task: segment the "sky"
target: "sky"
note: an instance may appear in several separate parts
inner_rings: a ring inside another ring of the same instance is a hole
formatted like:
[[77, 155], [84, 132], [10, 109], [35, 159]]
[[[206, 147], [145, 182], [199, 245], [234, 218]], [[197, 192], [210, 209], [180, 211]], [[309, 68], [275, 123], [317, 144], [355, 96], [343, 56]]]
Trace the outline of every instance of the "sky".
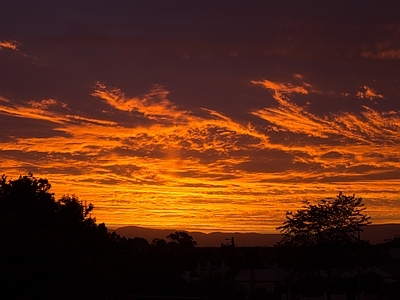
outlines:
[[274, 232], [285, 219], [285, 212], [300, 209], [306, 200], [314, 202], [343, 193], [362, 198], [373, 223], [397, 223], [400, 219], [400, 2], [396, 0], [378, 1], [212, 1], [202, 0], [140, 1], [104, 0], [40, 1], [17, 0], [0, 2], [0, 173], [13, 180], [30, 172], [37, 178], [48, 178], [57, 199], [66, 194], [75, 194], [80, 200], [95, 204], [94, 217], [111, 228], [130, 225], [203, 231]]

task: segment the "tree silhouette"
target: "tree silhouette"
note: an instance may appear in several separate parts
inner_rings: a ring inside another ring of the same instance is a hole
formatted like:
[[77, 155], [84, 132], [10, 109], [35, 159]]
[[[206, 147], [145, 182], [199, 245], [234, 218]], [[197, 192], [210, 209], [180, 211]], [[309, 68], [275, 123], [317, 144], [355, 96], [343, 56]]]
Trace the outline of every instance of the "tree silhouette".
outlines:
[[167, 248], [170, 254], [172, 261], [174, 262], [173, 267], [176, 271], [183, 272], [192, 268], [193, 268], [196, 263], [194, 259], [195, 251], [197, 243], [190, 234], [184, 231], [176, 231], [168, 235], [167, 238], [171, 240], [171, 241], [167, 243]]
[[41, 228], [53, 223], [58, 206], [54, 199], [54, 194], [50, 193], [51, 184], [45, 179], [35, 179], [31, 173], [26, 176], [21, 176], [16, 180], [11, 180], [7, 181], [7, 177], [3, 175], [0, 181], [0, 214], [10, 217], [19, 222], [28, 223], [35, 228]]
[[188, 249], [195, 248], [193, 247], [197, 246], [197, 243], [194, 239], [193, 241], [193, 237], [188, 234], [187, 232], [183, 231], [177, 231], [174, 233], [172, 233], [167, 236], [167, 238], [171, 239], [172, 243], [177, 243], [180, 247]]
[[56, 201], [49, 182], [45, 179], [37, 179], [30, 173], [15, 180], [9, 180], [3, 175], [0, 180], [0, 265], [1, 299], [85, 299], [125, 299], [132, 295], [181, 295], [185, 290], [185, 282], [182, 277], [182, 272], [191, 268], [198, 261], [194, 258], [196, 242], [185, 232], [176, 232], [171, 234], [169, 244], [164, 240], [154, 240], [152, 244], [140, 237], [130, 239], [109, 233], [104, 223], [98, 224], [91, 216], [94, 206], [81, 201], [75, 196], [65, 195]]
[[94, 295], [101, 290], [105, 290], [101, 282], [106, 282], [110, 279], [102, 275], [107, 274], [104, 269], [96, 273], [95, 269], [105, 265], [102, 261], [106, 254], [111, 239], [104, 224], [97, 225], [89, 215], [93, 208], [92, 204], [84, 205], [74, 196], [64, 196], [58, 201], [54, 199], [54, 194], [50, 192], [51, 186], [48, 180], [36, 178], [30, 173], [15, 180], [9, 180], [3, 175], [0, 181], [0, 239], [2, 246], [0, 250], [0, 262], [2, 289], [0, 289], [0, 298], [7, 298], [11, 295], [16, 298], [77, 298], [75, 296]]
[[78, 198], [74, 195], [70, 196], [65, 194], [58, 202], [59, 206], [59, 214], [63, 216], [66, 219], [78, 223], [83, 223], [90, 213], [94, 208], [92, 204], [87, 205], [80, 202]]
[[167, 243], [164, 239], [154, 238], [151, 243], [152, 246], [157, 249], [162, 249], [162, 250], [166, 249], [167, 245]]
[[339, 193], [335, 199], [329, 199], [323, 200], [315, 206], [307, 201], [305, 206], [296, 212], [287, 212], [283, 225], [277, 228], [283, 233], [283, 239], [276, 245], [281, 249], [280, 253], [286, 262], [286, 266], [296, 273], [302, 275], [316, 275], [319, 279], [326, 278], [326, 288], [330, 295], [330, 286], [333, 276], [339, 276], [342, 271], [351, 269], [359, 266], [360, 261], [358, 256], [360, 255], [359, 248], [363, 243], [359, 238], [359, 233], [363, 227], [369, 224], [369, 217], [362, 213], [365, 209], [362, 199], [354, 196], [349, 196]]

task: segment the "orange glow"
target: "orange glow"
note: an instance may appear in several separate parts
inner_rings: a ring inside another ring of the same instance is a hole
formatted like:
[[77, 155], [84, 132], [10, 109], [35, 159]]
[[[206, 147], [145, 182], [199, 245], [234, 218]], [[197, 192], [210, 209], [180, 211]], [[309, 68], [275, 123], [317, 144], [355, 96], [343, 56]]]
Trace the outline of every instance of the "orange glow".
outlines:
[[[31, 101], [24, 105], [11, 105], [5, 96], [0, 103], [0, 114], [12, 117], [45, 122], [57, 133], [39, 137], [16, 136], [9, 140], [1, 141], [3, 173], [15, 178], [26, 171], [32, 171], [36, 177], [47, 177], [52, 184], [57, 197], [69, 193], [94, 204], [97, 220], [113, 227], [132, 224], [153, 227], [176, 228], [207, 231], [247, 231], [272, 232], [282, 223], [285, 211], [300, 208], [304, 199], [315, 200], [336, 195], [339, 191], [355, 193], [365, 199], [368, 210], [376, 223], [393, 221], [400, 213], [395, 201], [399, 193], [398, 179], [390, 175], [391, 171], [400, 167], [398, 156], [400, 152], [398, 130], [400, 122], [399, 112], [378, 112], [367, 106], [359, 116], [344, 112], [328, 116], [318, 116], [289, 100], [292, 94], [308, 95], [315, 92], [310, 84], [296, 85], [265, 80], [251, 82], [270, 91], [278, 105], [248, 112], [270, 125], [268, 130], [250, 123], [243, 124], [217, 111], [204, 108], [201, 116], [180, 108], [168, 99], [168, 92], [161, 86], [156, 86], [146, 94], [129, 98], [119, 89], [97, 83], [92, 94], [96, 99], [109, 105], [109, 110], [103, 112], [103, 118], [94, 118], [72, 113], [68, 105], [54, 99], [45, 99], [39, 102]], [[110, 117], [111, 110], [117, 110], [138, 119], [137, 124], [126, 125]], [[295, 134], [296, 140], [272, 139], [273, 134]], [[365, 88], [365, 98], [378, 96], [369, 88]], [[301, 81], [301, 74], [294, 77]]]
[[18, 50], [18, 43], [17, 41], [9, 40], [6, 41], [6, 40], [1, 41], [0, 39], [0, 49], [1, 51], [4, 47], [5, 48], [13, 50]]

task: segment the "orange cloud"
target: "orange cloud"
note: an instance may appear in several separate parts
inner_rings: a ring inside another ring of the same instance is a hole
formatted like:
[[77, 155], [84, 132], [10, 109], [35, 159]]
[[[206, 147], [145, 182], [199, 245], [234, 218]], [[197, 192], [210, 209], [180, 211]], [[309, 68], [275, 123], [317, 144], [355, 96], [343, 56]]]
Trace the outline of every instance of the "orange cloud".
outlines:
[[2, 50], [4, 48], [14, 50], [18, 50], [18, 46], [19, 44], [17, 41], [13, 40], [5, 40], [1, 41], [0, 39], [0, 50]]
[[[340, 190], [360, 193], [365, 197], [394, 194], [398, 191], [396, 180], [400, 167], [398, 157], [400, 141], [397, 133], [400, 125], [399, 111], [379, 112], [365, 106], [359, 115], [347, 112], [318, 116], [290, 100], [295, 94], [304, 97], [315, 92], [311, 84], [303, 83], [304, 77], [298, 74], [293, 77], [297, 84], [264, 80], [251, 82], [270, 91], [277, 102], [276, 106], [266, 107], [249, 112], [265, 121], [262, 126], [235, 120], [218, 111], [203, 107], [200, 114], [182, 109], [168, 99], [169, 92], [159, 85], [142, 95], [128, 96], [119, 89], [97, 83], [92, 95], [110, 107], [98, 117], [73, 111], [66, 104], [56, 99], [46, 99], [13, 106], [4, 96], [0, 103], [0, 114], [19, 118], [41, 126], [14, 131], [14, 135], [0, 141], [3, 172], [15, 176], [28, 171], [50, 179], [58, 196], [66, 192], [78, 194], [81, 199], [94, 202], [96, 209], [96, 217], [110, 226], [132, 224], [148, 226], [182, 226], [186, 229], [209, 230], [216, 228], [223, 230], [235, 229], [240, 222], [243, 230], [273, 231], [276, 225], [281, 223], [285, 210], [290, 210], [306, 198], [332, 196]], [[113, 109], [135, 119], [132, 123], [115, 121], [108, 112]], [[52, 131], [40, 131], [43, 125]], [[246, 221], [238, 216], [238, 212], [246, 217]], [[270, 218], [267, 225], [265, 219], [266, 214]], [[377, 178], [386, 178], [384, 183]]]
[[357, 92], [357, 97], [360, 98], [365, 98], [371, 100], [375, 99], [373, 98], [378, 98], [382, 99], [385, 97], [382, 95], [377, 93], [371, 88], [365, 85], [363, 86], [364, 90], [365, 91], [361, 91]]
[[0, 97], [0, 101], [8, 103], [9, 103], [11, 102], [7, 99], [1, 96]]
[[[275, 107], [270, 107], [254, 111], [251, 113], [269, 122], [281, 130], [286, 131], [324, 138], [332, 137], [334, 135], [364, 142], [373, 137], [387, 133], [391, 135], [384, 137], [390, 140], [397, 139], [395, 135], [398, 118], [398, 113], [394, 112], [390, 113], [380, 113], [364, 105], [364, 111], [361, 116], [344, 112], [340, 114], [328, 116], [318, 116], [307, 111], [305, 107], [302, 107], [290, 101], [286, 95], [297, 93], [306, 93], [302, 87], [294, 86], [290, 84], [277, 83], [266, 80], [261, 83], [265, 88], [273, 91], [274, 97], [281, 106]], [[359, 92], [357, 97], [371, 99], [378, 98], [382, 99], [384, 96], [375, 92], [372, 88], [364, 85], [364, 92]], [[261, 82], [254, 82], [252, 83], [259, 84]]]
[[138, 112], [151, 119], [176, 119], [184, 115], [184, 112], [178, 112], [176, 107], [167, 99], [168, 93], [162, 86], [157, 85], [149, 92], [138, 97], [128, 98], [117, 88], [109, 88], [103, 84], [99, 83], [96, 83], [94, 92], [92, 94], [93, 96], [98, 97], [106, 101], [111, 106], [119, 110], [130, 112]]
[[[303, 133], [311, 136], [328, 137], [328, 134], [333, 132], [328, 128], [327, 123], [324, 119], [309, 113], [303, 108], [291, 102], [288, 97], [293, 94], [301, 94], [305, 95], [308, 94], [308, 90], [302, 86], [296, 86], [290, 83], [281, 83], [265, 80], [263, 81], [252, 81], [253, 84], [260, 85], [272, 91], [274, 99], [280, 104], [280, 106], [261, 109], [252, 112], [252, 114], [257, 116], [271, 123], [279, 126], [283, 130], [287, 130], [296, 133]], [[301, 75], [296, 74], [294, 78], [301, 79]]]
[[282, 104], [287, 102], [287, 96], [291, 95], [292, 94], [308, 94], [308, 91], [302, 86], [296, 86], [290, 83], [280, 83], [267, 80], [259, 81], [254, 81], [254, 80], [250, 82], [256, 85], [260, 85], [274, 92], [274, 99], [278, 101], [281, 105]]
[[[321, 176], [310, 173], [302, 175], [311, 178], [317, 181], [321, 178], [329, 178], [333, 181], [346, 178], [354, 184], [363, 177], [384, 177], [385, 172], [394, 172], [392, 176], [388, 173], [389, 178], [396, 177], [400, 166], [400, 161], [396, 158], [398, 155], [400, 140], [397, 133], [399, 128], [400, 112], [378, 112], [366, 106], [360, 115], [348, 112], [343, 112], [326, 116], [317, 116], [309, 112], [306, 108], [295, 104], [287, 98], [283, 102], [276, 95], [276, 90], [272, 90], [280, 105], [276, 107], [268, 107], [251, 113], [269, 122], [272, 129], [278, 132], [291, 132], [298, 141], [293, 140], [289, 148], [286, 143], [280, 145], [282, 150], [294, 153], [304, 153], [295, 160], [310, 166], [319, 166], [322, 172]], [[270, 84], [266, 88], [288, 86], [276, 83]], [[368, 90], [367, 96], [379, 95]], [[302, 139], [299, 135], [303, 135], [307, 137]], [[377, 187], [382, 185], [376, 182]], [[313, 141], [309, 138], [317, 138]]]
[[50, 106], [60, 106], [64, 108], [67, 108], [67, 104], [65, 103], [63, 103], [53, 99], [45, 99], [39, 102], [37, 101], [29, 101], [28, 104], [30, 104], [32, 108], [46, 109]]

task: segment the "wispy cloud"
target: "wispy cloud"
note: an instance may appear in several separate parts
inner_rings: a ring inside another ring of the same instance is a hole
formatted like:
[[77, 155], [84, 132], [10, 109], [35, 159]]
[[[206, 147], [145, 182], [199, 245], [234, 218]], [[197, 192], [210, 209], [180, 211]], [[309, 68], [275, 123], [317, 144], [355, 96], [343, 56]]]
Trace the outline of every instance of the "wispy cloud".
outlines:
[[376, 92], [371, 88], [365, 85], [363, 87], [364, 91], [361, 91], [357, 92], [357, 97], [360, 98], [365, 98], [371, 100], [373, 100], [377, 98], [379, 99], [383, 99], [384, 97], [383, 95]]
[[[311, 179], [317, 182], [339, 182], [349, 180], [353, 182], [363, 180], [373, 180], [375, 186], [380, 188], [389, 183], [376, 181], [377, 176], [393, 178], [394, 174], [400, 174], [400, 166], [398, 156], [400, 139], [397, 133], [399, 129], [400, 115], [399, 111], [379, 112], [367, 106], [362, 106], [359, 114], [344, 111], [332, 113], [324, 116], [318, 116], [308, 110], [308, 106], [302, 107], [289, 100], [289, 95], [300, 93], [304, 94], [303, 88], [292, 84], [267, 81], [253, 83], [263, 86], [272, 92], [279, 105], [275, 107], [267, 107], [251, 113], [268, 122], [271, 130], [291, 135], [279, 145], [283, 151], [295, 153], [298, 161], [303, 163], [308, 173], [303, 173], [303, 180]], [[364, 87], [363, 97], [372, 98], [384, 98], [369, 87]], [[297, 171], [291, 174], [300, 174], [302, 169], [294, 166]], [[380, 158], [376, 159], [379, 152]]]
[[[289, 96], [296, 94], [300, 94], [307, 95], [312, 86], [308, 84], [296, 85], [289, 83], [282, 83], [266, 80], [262, 81], [252, 81], [253, 84], [261, 86], [273, 92], [273, 97], [280, 105], [277, 107], [269, 107], [253, 111], [252, 114], [253, 114], [279, 127], [272, 127], [272, 129], [290, 131], [296, 133], [303, 133], [311, 136], [328, 137], [328, 133], [333, 133], [331, 129], [327, 126], [328, 122], [322, 118], [307, 112], [306, 108], [297, 105], [289, 100]], [[301, 79], [301, 75], [295, 75], [296, 78]]]
[[[257, 85], [260, 85], [272, 91], [273, 91], [273, 95], [274, 99], [278, 101], [281, 104], [288, 104], [288, 96], [292, 95], [293, 94], [307, 94], [309, 93], [307, 89], [303, 86], [297, 85], [295, 85], [289, 82], [287, 83], [275, 82], [268, 80], [258, 81], [254, 81], [254, 80], [250, 82]], [[295, 75], [296, 77], [300, 79], [302, 75]]]
[[365, 51], [364, 50], [361, 54], [362, 57], [366, 58], [385, 59], [400, 59], [400, 49], [385, 49], [385, 50]]
[[373, 28], [367, 28], [372, 34], [372, 39], [371, 43], [365, 43], [362, 48], [361, 52], [361, 56], [365, 58], [378, 59], [392, 60], [396, 60], [400, 59], [400, 23], [390, 23]]
[[[342, 138], [356, 142], [364, 142], [368, 144], [372, 143], [380, 136], [382, 141], [392, 141], [398, 139], [395, 133], [398, 129], [399, 112], [379, 112], [367, 106], [361, 107], [361, 114], [346, 112], [331, 113], [330, 115], [320, 116], [308, 111], [307, 106], [300, 106], [290, 100], [289, 96], [295, 94], [308, 94], [308, 91], [302, 86], [296, 86], [290, 83], [282, 83], [265, 80], [260, 82], [253, 81], [252, 83], [263, 86], [273, 92], [273, 96], [279, 104], [279, 106], [260, 109], [251, 113], [271, 123], [271, 129], [284, 131], [327, 139], [331, 138], [335, 139]], [[371, 99], [384, 99], [383, 95], [376, 92], [371, 87], [363, 86], [364, 91], [358, 92], [356, 97]]]
[[28, 104], [33, 108], [37, 109], [46, 110], [51, 106], [59, 106], [63, 108], [67, 108], [67, 104], [53, 99], [44, 99], [39, 102], [37, 101], [29, 101]]
[[176, 106], [174, 105], [167, 99], [168, 93], [161, 85], [155, 85], [152, 90], [145, 94], [131, 98], [126, 97], [118, 88], [109, 88], [105, 85], [99, 82], [95, 84], [95, 89], [92, 95], [100, 98], [107, 102], [111, 106], [119, 110], [129, 112], [136, 112], [141, 114], [150, 119], [176, 120], [184, 116], [185, 112], [178, 111]]
[[[255, 217], [253, 227], [263, 224], [257, 216], [270, 209], [262, 206], [256, 209], [255, 199], [269, 203], [277, 202], [274, 214], [300, 204], [303, 199], [321, 193], [331, 194], [348, 187], [346, 181], [352, 180], [352, 190], [371, 193], [371, 181], [376, 185], [376, 192], [388, 189], [396, 190], [393, 177], [400, 173], [400, 162], [398, 158], [400, 140], [397, 134], [400, 124], [399, 111], [379, 112], [365, 105], [359, 114], [342, 111], [320, 116], [312, 112], [307, 105], [296, 104], [292, 98], [321, 94], [299, 74], [295, 74], [292, 82], [279, 82], [271, 80], [252, 81], [253, 85], [268, 89], [277, 104], [248, 112], [265, 121], [266, 125], [257, 125], [230, 118], [222, 112], [206, 108], [197, 113], [181, 108], [169, 99], [169, 92], [159, 84], [146, 93], [136, 96], [127, 96], [121, 89], [97, 83], [92, 93], [95, 100], [108, 104], [101, 115], [85, 115], [70, 108], [66, 103], [52, 98], [16, 105], [4, 97], [0, 104], [0, 114], [34, 122], [52, 128], [52, 133], [47, 135], [32, 128], [22, 135], [14, 134], [11, 141], [0, 141], [3, 157], [3, 172], [14, 174], [29, 171], [37, 171], [38, 175], [49, 174], [59, 190], [73, 191], [85, 199], [96, 199], [98, 217], [111, 224], [129, 213], [141, 215], [141, 225], [148, 224], [166, 214], [170, 215], [167, 223], [194, 226], [192, 221], [182, 219], [187, 212], [187, 207], [191, 207], [193, 214], [204, 214], [205, 209], [213, 212], [208, 214], [209, 226], [221, 226], [220, 217], [237, 210]], [[130, 123], [113, 119], [112, 110], [137, 119]], [[379, 98], [380, 94], [368, 87], [363, 90], [365, 97]], [[131, 206], [131, 196], [141, 200], [135, 203], [135, 210]], [[151, 201], [162, 203], [163, 208], [155, 209]], [[377, 176], [388, 178], [384, 186]], [[233, 228], [236, 219], [232, 217], [232, 223], [225, 228]]]
[[19, 43], [17, 41], [13, 40], [0, 40], [0, 50], [4, 49], [4, 48], [13, 50], [17, 51], [18, 49]]

